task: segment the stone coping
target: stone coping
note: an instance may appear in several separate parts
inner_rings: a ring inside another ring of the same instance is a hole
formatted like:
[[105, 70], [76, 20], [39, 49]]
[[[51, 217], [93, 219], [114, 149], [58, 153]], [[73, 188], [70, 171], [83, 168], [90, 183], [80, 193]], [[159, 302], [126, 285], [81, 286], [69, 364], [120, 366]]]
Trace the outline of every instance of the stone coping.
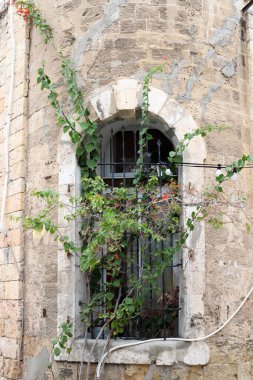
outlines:
[[[140, 341], [117, 339], [110, 342], [110, 348], [119, 346], [120, 347], [106, 358], [106, 363], [115, 364], [133, 364], [140, 365], [155, 364], [158, 366], [170, 366], [177, 363], [183, 363], [189, 365], [204, 365], [208, 364], [210, 356], [210, 350], [208, 345], [204, 342], [181, 342], [165, 340], [167, 341], [155, 341], [133, 346], [122, 348], [120, 346]], [[89, 355], [89, 349], [93, 346], [94, 340], [89, 339], [87, 343], [88, 350], [83, 351], [84, 339], [77, 339], [73, 342], [72, 349], [73, 349], [70, 355], [64, 354], [55, 359], [59, 361], [81, 362], [83, 358], [86, 363]], [[97, 343], [91, 359], [91, 363], [97, 363], [101, 357], [105, 342], [106, 341], [101, 339]]]

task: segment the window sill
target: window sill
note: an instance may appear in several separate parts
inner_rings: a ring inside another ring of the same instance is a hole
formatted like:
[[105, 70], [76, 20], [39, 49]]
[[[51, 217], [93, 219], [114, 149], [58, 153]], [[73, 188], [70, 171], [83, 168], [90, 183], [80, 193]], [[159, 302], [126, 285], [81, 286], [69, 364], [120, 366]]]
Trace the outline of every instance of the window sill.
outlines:
[[[209, 346], [204, 342], [196, 342], [192, 343], [184, 342], [162, 341], [158, 342], [152, 342], [126, 348], [118, 349], [108, 356], [106, 362], [112, 364], [149, 364], [154, 363], [158, 366], [162, 366], [165, 365], [170, 366], [176, 363], [183, 363], [189, 365], [204, 365], [209, 362], [210, 352]], [[87, 349], [83, 354], [83, 349], [84, 339], [78, 339], [73, 343], [71, 355], [63, 354], [55, 360], [64, 361], [81, 362], [83, 358], [86, 363], [88, 359], [88, 353]], [[100, 340], [97, 344], [96, 348], [94, 351], [91, 362], [96, 363], [98, 362], [101, 356], [105, 342], [106, 341]], [[136, 342], [132, 340], [115, 340], [111, 342], [110, 348]], [[90, 348], [95, 340], [88, 340], [88, 347]]]

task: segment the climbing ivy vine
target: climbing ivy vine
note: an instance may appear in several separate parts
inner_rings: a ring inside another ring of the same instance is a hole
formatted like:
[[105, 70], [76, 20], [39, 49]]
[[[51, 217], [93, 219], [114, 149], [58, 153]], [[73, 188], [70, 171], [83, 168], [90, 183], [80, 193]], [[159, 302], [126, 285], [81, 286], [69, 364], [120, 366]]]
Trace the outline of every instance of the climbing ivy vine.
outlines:
[[[139, 151], [134, 185], [129, 188], [117, 188], [109, 189], [105, 182], [95, 173], [99, 159], [99, 141], [96, 122], [92, 120], [90, 112], [86, 106], [83, 94], [78, 85], [76, 71], [71, 60], [60, 54], [61, 64], [61, 74], [72, 106], [70, 112], [64, 105], [57, 91], [57, 86], [52, 82], [43, 65], [38, 70], [37, 82], [42, 90], [47, 92], [48, 99], [55, 112], [57, 124], [62, 128], [64, 133], [68, 133], [72, 142], [76, 147], [76, 153], [81, 170], [83, 191], [80, 197], [69, 197], [70, 212], [64, 218], [70, 222], [79, 218], [83, 219], [80, 234], [83, 243], [81, 247], [71, 240], [69, 236], [61, 234], [61, 230], [51, 217], [53, 209], [64, 206], [56, 192], [38, 190], [33, 192], [34, 196], [44, 201], [44, 206], [35, 216], [29, 216], [24, 219], [24, 228], [39, 231], [45, 230], [61, 243], [67, 255], [77, 255], [80, 259], [80, 269], [86, 274], [90, 289], [90, 297], [84, 306], [80, 316], [84, 324], [85, 336], [90, 328], [95, 315], [96, 322], [101, 328], [98, 338], [105, 330], [109, 338], [123, 334], [130, 320], [141, 314], [143, 299], [140, 292], [146, 284], [151, 284], [155, 289], [157, 280], [165, 268], [182, 249], [197, 223], [205, 220], [217, 228], [222, 225], [222, 219], [217, 214], [217, 208], [224, 190], [223, 186], [235, 173], [239, 173], [248, 162], [253, 162], [253, 156], [245, 155], [224, 169], [224, 173], [216, 177], [216, 184], [202, 194], [198, 194], [200, 201], [196, 203], [195, 208], [182, 226], [180, 218], [184, 205], [184, 195], [186, 190], [179, 186], [169, 177], [164, 180], [166, 190], [165, 194], [159, 192], [159, 180], [157, 175], [147, 176], [143, 169], [145, 162], [145, 152], [148, 141], [151, 137], [148, 132], [151, 125], [149, 113], [149, 99], [150, 83], [154, 75], [164, 70], [164, 64], [152, 68], [144, 78], [142, 98], [142, 120], [139, 133]], [[17, 8], [17, 12], [28, 22], [36, 27], [44, 37], [45, 43], [49, 43], [53, 37], [52, 30], [32, 0], [20, 0], [13, 2]], [[138, 276], [132, 275], [129, 279], [127, 294], [121, 294], [125, 283], [125, 279], [122, 275], [122, 265], [132, 260], [126, 254], [126, 248], [132, 240], [143, 242], [143, 260]], [[200, 136], [204, 137], [217, 127], [206, 125], [185, 135], [172, 152], [168, 152], [168, 161], [173, 169], [181, 162], [183, 152], [193, 138]], [[53, 353], [58, 357], [64, 349], [71, 352], [69, 341], [73, 336], [74, 321], [68, 321], [61, 325], [62, 333], [53, 342]], [[170, 233], [178, 233], [174, 246], [152, 251], [154, 270], [150, 271], [149, 253], [145, 249], [145, 243], [151, 239], [156, 242], [163, 242]], [[110, 280], [105, 281], [103, 288], [99, 288], [97, 279], [104, 268], [110, 275]], [[90, 378], [88, 362], [86, 379]], [[162, 255], [163, 261], [157, 259]]]

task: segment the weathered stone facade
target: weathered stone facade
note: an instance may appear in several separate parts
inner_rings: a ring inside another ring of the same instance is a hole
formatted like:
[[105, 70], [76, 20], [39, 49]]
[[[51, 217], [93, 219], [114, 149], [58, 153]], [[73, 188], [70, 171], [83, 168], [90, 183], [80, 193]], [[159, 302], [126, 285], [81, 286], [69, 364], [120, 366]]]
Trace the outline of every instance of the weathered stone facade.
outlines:
[[[31, 29], [14, 13], [15, 60], [14, 95], [10, 114], [9, 149], [9, 177], [4, 229], [0, 234], [0, 380], [22, 379], [26, 380], [53, 379], [51, 372], [47, 370], [50, 348], [50, 340], [56, 336], [59, 321], [76, 315], [81, 291], [75, 287], [74, 263], [61, 258], [57, 243], [47, 235], [23, 231], [21, 223], [9, 219], [9, 215], [20, 216], [36, 211], [38, 204], [30, 195], [31, 190], [48, 188], [75, 193], [77, 181], [75, 174], [76, 166], [71, 144], [65, 140], [59, 128], [55, 126], [55, 118], [45, 93], [41, 92], [36, 82], [37, 70], [45, 61], [45, 69], [56, 84], [58, 92], [67, 98], [60, 75], [60, 62], [57, 51], [61, 49], [73, 59], [78, 69], [78, 80], [89, 100], [94, 117], [105, 122], [112, 119], [121, 111], [132, 117], [138, 104], [138, 86], [148, 69], [168, 58], [168, 65], [163, 74], [156, 75], [152, 83], [154, 93], [158, 92], [161, 103], [168, 106], [160, 109], [155, 95], [151, 111], [171, 127], [180, 119], [169, 122], [178, 112], [187, 117], [178, 127], [178, 133], [206, 123], [224, 125], [231, 128], [220, 134], [214, 132], [205, 139], [206, 155], [200, 156], [207, 162], [228, 163], [246, 153], [252, 153], [252, 93], [253, 54], [252, 15], [242, 17], [241, 10], [246, 3], [242, 0], [53, 0], [36, 1], [37, 5], [54, 30], [54, 45], [45, 46], [36, 28]], [[218, 232], [207, 225], [195, 255], [184, 252], [184, 277], [187, 296], [181, 300], [191, 316], [188, 328], [182, 330], [187, 338], [205, 335], [217, 329], [232, 315], [253, 284], [252, 234], [245, 233], [244, 215], [229, 209], [235, 218], [234, 224], [228, 224]], [[154, 355], [153, 346], [133, 351], [133, 356], [147, 354], [143, 360], [125, 360], [123, 354], [108, 364], [103, 379], [138, 380], [253, 379], [252, 296], [226, 328], [199, 347], [198, 360], [188, 358], [192, 345], [168, 346], [164, 352]], [[4, 182], [6, 126], [11, 63], [12, 59], [9, 9], [0, 1], [0, 187], [1, 195]], [[61, 361], [55, 362], [53, 368], [56, 378], [74, 380], [78, 378], [78, 355], [74, 353], [71, 362]], [[252, 170], [247, 169], [241, 173], [235, 188], [246, 192], [249, 210], [253, 203]], [[192, 160], [199, 153], [200, 145], [196, 144], [189, 153]], [[206, 170], [204, 177], [208, 180], [214, 173]], [[202, 362], [198, 362], [208, 350], [210, 356]], [[191, 239], [200, 242], [199, 230]], [[98, 98], [103, 108], [96, 109]]]

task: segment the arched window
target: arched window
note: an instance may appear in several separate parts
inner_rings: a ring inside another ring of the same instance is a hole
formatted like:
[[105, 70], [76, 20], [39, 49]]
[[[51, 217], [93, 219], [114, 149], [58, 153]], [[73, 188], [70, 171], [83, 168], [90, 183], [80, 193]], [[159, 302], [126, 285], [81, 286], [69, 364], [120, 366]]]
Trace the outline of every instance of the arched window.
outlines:
[[[142, 300], [141, 312], [138, 316], [132, 319], [121, 336], [129, 339], [148, 339], [156, 337], [163, 337], [178, 336], [179, 286], [178, 271], [181, 264], [177, 256], [172, 262], [167, 262], [161, 274], [152, 283], [142, 280], [142, 288], [136, 291]], [[132, 187], [134, 180], [139, 148], [139, 139], [140, 121], [133, 122], [119, 121], [102, 127], [100, 134], [100, 161], [98, 167], [98, 173], [111, 188], [120, 187]], [[155, 261], [164, 262], [163, 251], [168, 247], [172, 247], [175, 242], [177, 233], [170, 233], [164, 241], [156, 242], [149, 238], [144, 241], [134, 238], [126, 231], [128, 241], [121, 270], [124, 281], [122, 292], [122, 299], [126, 297], [129, 289], [130, 278], [134, 276], [141, 278], [141, 268], [144, 260], [148, 261], [151, 273], [155, 273]], [[153, 127], [148, 130], [149, 138], [146, 145], [144, 161], [144, 172], [147, 177], [154, 175], [158, 177], [159, 183], [157, 195], [163, 197], [170, 181], [177, 182], [177, 171], [166, 176], [166, 171], [169, 167], [168, 156], [174, 147], [169, 138], [165, 136], [160, 125], [156, 123]], [[99, 273], [95, 273], [94, 291], [95, 293], [99, 282], [100, 290], [105, 288], [105, 284], [111, 281], [111, 274], [103, 270]], [[92, 337], [96, 338], [96, 325], [91, 329]], [[153, 257], [152, 252], [162, 252], [158, 255]], [[106, 258], [106, 246], [103, 253]]]
[[[179, 336], [187, 338], [205, 335], [204, 312], [205, 274], [205, 225], [203, 221], [198, 224], [198, 229], [190, 233], [181, 255], [182, 265], [177, 276], [177, 268], [173, 268], [173, 277], [179, 278], [180, 296], [179, 327]], [[141, 104], [140, 90], [142, 85], [136, 79], [123, 78], [111, 83], [105, 87], [97, 89], [89, 97], [93, 119], [103, 126], [99, 132], [102, 138], [102, 144], [104, 148], [109, 144], [109, 148], [103, 150], [101, 162], [105, 162], [105, 154], [110, 151], [110, 134], [113, 127], [113, 135], [123, 127], [127, 128], [132, 122], [126, 124], [122, 119], [127, 117], [137, 120]], [[66, 256], [61, 244], [59, 244], [58, 255], [58, 276], [59, 280], [58, 291], [58, 306], [57, 321], [58, 327], [68, 319], [76, 321], [75, 332], [81, 337], [83, 333], [83, 325], [78, 322], [82, 306], [89, 298], [87, 286], [83, 274], [79, 269], [75, 257], [70, 258]], [[157, 129], [167, 138], [176, 145], [183, 138], [185, 134], [196, 130], [197, 125], [190, 113], [164, 91], [150, 85], [149, 100], [149, 109], [151, 117], [155, 118], [152, 128]], [[65, 202], [70, 190], [72, 195], [79, 196], [81, 187], [80, 170], [77, 164], [75, 147], [72, 143], [67, 134], [62, 134], [58, 157], [59, 171], [59, 185], [60, 201]], [[155, 345], [150, 345], [148, 349], [144, 351], [131, 346], [128, 351], [130, 355], [127, 364], [150, 364], [155, 358], [164, 365], [170, 365], [182, 358], [185, 364], [189, 364], [189, 355], [185, 355], [185, 351], [181, 343], [174, 344], [159, 345], [159, 355]], [[179, 173], [180, 185], [184, 188], [188, 188], [194, 184], [194, 189], [200, 193], [204, 191], [204, 169], [185, 166], [183, 172]], [[204, 163], [206, 156], [206, 150], [203, 138], [199, 136], [191, 141], [183, 153], [183, 161]], [[73, 242], [80, 243], [79, 229], [75, 222], [66, 224], [65, 215], [62, 208], [58, 209], [58, 225], [71, 235]], [[66, 359], [73, 361], [83, 361], [83, 338], [79, 339], [73, 343], [73, 350], [70, 356], [66, 354]], [[195, 205], [183, 205], [181, 222], [183, 228], [188, 217], [197, 209]], [[112, 354], [110, 358], [111, 363], [125, 363], [124, 349]], [[207, 353], [208, 347], [201, 341], [198, 353], [203, 357], [203, 344]], [[194, 247], [194, 259], [189, 258], [189, 247]], [[209, 360], [208, 354], [202, 364], [206, 364]], [[192, 364], [193, 357], [198, 359], [197, 355], [190, 355]], [[112, 119], [118, 121], [110, 125]], [[192, 350], [196, 353], [196, 344]], [[168, 356], [168, 347], [172, 354]], [[134, 125], [141, 125], [134, 121]], [[102, 169], [100, 165], [98, 175]], [[180, 264], [176, 260], [175, 264]]]

